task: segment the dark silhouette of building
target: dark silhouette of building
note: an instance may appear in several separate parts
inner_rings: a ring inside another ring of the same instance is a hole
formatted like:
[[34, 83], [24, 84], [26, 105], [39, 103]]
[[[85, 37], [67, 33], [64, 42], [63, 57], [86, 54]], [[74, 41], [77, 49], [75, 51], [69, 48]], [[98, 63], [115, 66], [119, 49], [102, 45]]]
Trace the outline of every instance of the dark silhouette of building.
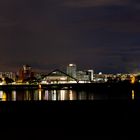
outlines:
[[23, 65], [23, 67], [19, 70], [18, 75], [18, 80], [22, 82], [32, 79], [34, 76], [34, 72], [32, 72], [32, 70], [31, 66], [27, 65]]

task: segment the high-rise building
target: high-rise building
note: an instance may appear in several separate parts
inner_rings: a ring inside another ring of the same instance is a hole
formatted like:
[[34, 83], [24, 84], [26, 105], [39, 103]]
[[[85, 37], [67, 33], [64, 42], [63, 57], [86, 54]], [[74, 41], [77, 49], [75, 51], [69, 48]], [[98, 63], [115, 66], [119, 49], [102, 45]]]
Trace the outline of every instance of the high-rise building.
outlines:
[[23, 66], [19, 71], [19, 75], [18, 73], [19, 77], [19, 80], [23, 81], [32, 77], [33, 77], [33, 74], [31, 66], [27, 65], [23, 65]]
[[94, 71], [92, 70], [88, 70], [89, 77], [90, 81], [93, 81], [93, 77]]
[[93, 81], [93, 75], [94, 71], [92, 70], [86, 70], [82, 71], [77, 71], [77, 80], [87, 82]]
[[5, 77], [15, 80], [16, 76], [16, 73], [14, 72], [0, 72], [0, 78], [5, 78]]
[[82, 81], [89, 81], [89, 76], [87, 72], [88, 71], [77, 71], [77, 80]]
[[30, 78], [31, 76], [32, 71], [31, 70], [31, 66], [27, 65], [23, 65], [23, 73], [24, 79]]
[[74, 78], [76, 78], [76, 74], [77, 70], [76, 64], [69, 64], [67, 67], [67, 74]]

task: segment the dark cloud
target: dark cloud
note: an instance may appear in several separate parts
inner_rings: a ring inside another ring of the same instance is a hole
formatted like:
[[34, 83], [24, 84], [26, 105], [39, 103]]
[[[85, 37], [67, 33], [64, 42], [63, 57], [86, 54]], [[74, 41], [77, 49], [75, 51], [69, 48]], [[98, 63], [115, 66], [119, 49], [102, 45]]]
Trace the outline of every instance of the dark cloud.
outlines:
[[27, 63], [31, 65], [36, 69], [45, 71], [57, 68], [65, 69], [65, 66], [69, 63], [76, 63], [79, 69], [95, 69], [95, 71], [112, 72], [125, 72], [132, 71], [137, 68], [139, 69], [138, 65], [140, 58], [140, 43], [139, 39], [140, 33], [140, 20], [139, 13], [140, 15], [139, 1], [123, 0], [97, 0], [93, 1], [89, 0], [40, 0], [0, 0], [0, 45], [1, 53], [0, 58], [1, 62], [0, 65], [2, 70], [15, 70], [23, 64]]
[[129, 3], [129, 0], [66, 0], [64, 4], [65, 6], [80, 7], [88, 7], [101, 6], [116, 5], [124, 5]]

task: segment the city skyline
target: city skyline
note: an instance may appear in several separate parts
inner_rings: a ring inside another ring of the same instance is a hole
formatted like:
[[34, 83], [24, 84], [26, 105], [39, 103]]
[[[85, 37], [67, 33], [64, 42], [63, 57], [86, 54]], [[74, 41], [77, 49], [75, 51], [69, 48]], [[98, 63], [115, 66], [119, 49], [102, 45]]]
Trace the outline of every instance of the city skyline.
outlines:
[[139, 39], [140, 31], [140, 16], [139, 18], [140, 10], [140, 3], [136, 0], [93, 0], [95, 1], [87, 0], [76, 0], [78, 1], [70, 0], [43, 0], [39, 1], [35, 0], [22, 0], [20, 1], [16, 0], [12, 1], [8, 0], [1, 0], [0, 5], [0, 45], [1, 51], [0, 60], [0, 71], [15, 71], [23, 64], [28, 64], [40, 71], [50, 71], [56, 68], [64, 69], [67, 64], [72, 63], [77, 64], [80, 69], [93, 69], [98, 72], [101, 71], [104, 73], [131, 73], [140, 71], [140, 67], [139, 63], [140, 57], [140, 43]]
[[41, 71], [40, 72], [38, 68], [32, 67], [32, 65], [27, 64], [23, 64], [14, 71], [0, 71], [0, 75], [3, 76], [1, 75], [6, 75], [4, 76], [11, 74], [20, 75], [18, 74], [23, 72], [24, 73], [23, 71], [27, 71], [26, 70], [31, 72], [30, 74], [34, 73], [35, 74], [48, 74], [52, 73], [56, 71], [61, 71], [61, 72], [69, 75], [73, 77], [74, 78], [75, 78], [77, 74], [91, 72], [95, 74], [96, 75], [126, 75], [124, 74], [129, 75], [140, 75], [140, 71], [135, 72], [131, 73], [122, 73], [124, 72], [120, 73], [119, 72], [113, 73], [106, 73], [101, 70], [100, 71], [96, 71], [96, 69], [87, 69], [85, 68], [81, 69], [77, 64], [69, 63], [71, 64], [67, 64], [67, 65], [62, 67], [63, 69], [57, 67], [53, 69]]

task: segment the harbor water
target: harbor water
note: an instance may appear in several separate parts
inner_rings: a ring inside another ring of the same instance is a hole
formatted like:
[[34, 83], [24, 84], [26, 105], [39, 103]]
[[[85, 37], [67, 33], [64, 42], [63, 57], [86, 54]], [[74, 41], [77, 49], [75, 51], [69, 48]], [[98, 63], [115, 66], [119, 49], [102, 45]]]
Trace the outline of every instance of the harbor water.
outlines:
[[136, 90], [126, 91], [124, 94], [124, 91], [118, 91], [116, 92], [115, 90], [110, 92], [108, 91], [91, 91], [69, 90], [47, 90], [43, 89], [31, 90], [27, 89], [29, 90], [0, 90], [0, 101], [43, 101], [41, 100], [48, 101], [56, 101], [73, 100], [106, 100], [119, 99], [117, 100], [131, 99], [129, 100], [139, 99], [138, 92], [134, 91]]

